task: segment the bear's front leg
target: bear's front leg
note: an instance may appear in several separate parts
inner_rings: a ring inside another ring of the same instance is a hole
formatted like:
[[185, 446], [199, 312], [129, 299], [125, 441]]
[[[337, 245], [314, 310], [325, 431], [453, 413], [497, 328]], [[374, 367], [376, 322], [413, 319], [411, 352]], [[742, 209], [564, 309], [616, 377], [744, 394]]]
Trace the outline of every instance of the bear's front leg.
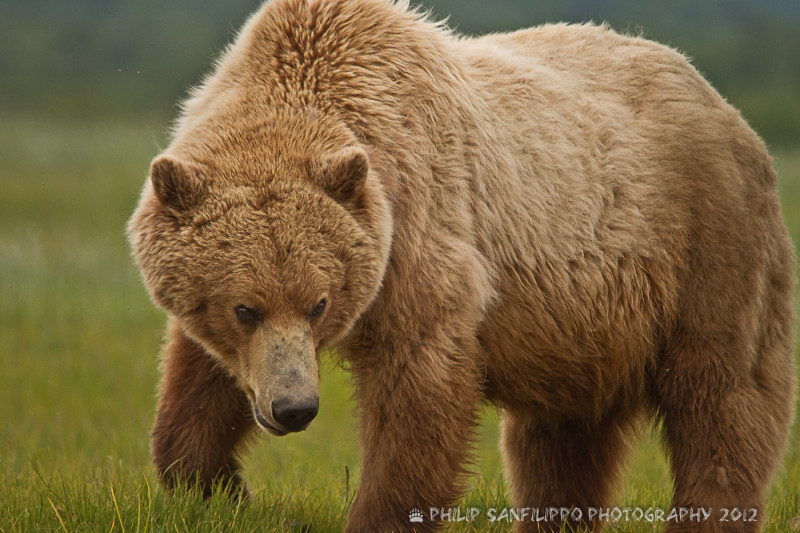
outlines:
[[[476, 425], [482, 379], [477, 362], [477, 342], [457, 342], [452, 339], [428, 339], [413, 345], [397, 341], [391, 349], [373, 349], [370, 357], [352, 361], [361, 413], [362, 474], [360, 483], [349, 514], [346, 532], [436, 531], [442, 523], [429, 521], [430, 508], [447, 508], [453, 505], [463, 493], [465, 465], [469, 458], [469, 449]], [[416, 508], [424, 514], [423, 521], [410, 522], [410, 512]]]
[[169, 341], [165, 350], [159, 403], [151, 443], [154, 464], [162, 481], [169, 487], [184, 481], [190, 486], [198, 484], [206, 497], [210, 495], [213, 485], [218, 482], [230, 483], [231, 489], [244, 489], [238, 474], [239, 465], [235, 455], [237, 447], [254, 426], [247, 397], [227, 372], [220, 368], [214, 359], [199, 345], [185, 335], [177, 324], [171, 322], [168, 332]]

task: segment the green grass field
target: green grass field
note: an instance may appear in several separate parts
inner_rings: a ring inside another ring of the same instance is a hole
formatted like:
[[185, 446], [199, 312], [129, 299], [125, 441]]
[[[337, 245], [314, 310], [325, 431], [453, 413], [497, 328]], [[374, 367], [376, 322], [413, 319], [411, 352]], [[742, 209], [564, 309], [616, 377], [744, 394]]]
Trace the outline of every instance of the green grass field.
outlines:
[[[306, 432], [281, 438], [257, 438], [244, 466], [253, 497], [245, 504], [234, 504], [217, 495], [206, 502], [186, 490], [167, 496], [157, 484], [150, 462], [148, 444], [158, 378], [158, 354], [165, 316], [149, 302], [127, 250], [123, 227], [136, 201], [149, 161], [167, 137], [159, 125], [121, 123], [46, 123], [6, 118], [0, 131], [0, 363], [0, 531], [299, 531], [310, 522], [313, 531], [337, 531], [343, 527], [359, 474], [359, 453], [346, 373], [328, 363], [323, 370], [320, 415]], [[651, 429], [643, 428], [615, 503], [622, 507], [669, 506], [669, 473]], [[477, 445], [478, 456], [472, 488], [461, 507], [509, 507], [497, 445], [497, 414], [487, 408]], [[768, 504], [766, 532], [788, 531], [792, 519], [800, 514], [800, 440], [796, 426], [783, 469], [776, 479]], [[800, 151], [776, 153], [786, 218], [796, 242], [800, 239]], [[455, 525], [457, 531], [490, 530], [484, 514], [476, 523]], [[619, 523], [621, 531], [653, 531], [651, 523]], [[507, 530], [509, 525], [495, 523], [493, 530]]]

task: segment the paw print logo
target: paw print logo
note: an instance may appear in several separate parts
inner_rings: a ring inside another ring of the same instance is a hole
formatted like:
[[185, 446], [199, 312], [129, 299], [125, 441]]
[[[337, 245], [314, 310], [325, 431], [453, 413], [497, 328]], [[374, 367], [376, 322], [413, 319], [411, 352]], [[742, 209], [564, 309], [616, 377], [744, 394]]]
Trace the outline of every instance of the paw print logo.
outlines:
[[417, 508], [413, 508], [409, 514], [409, 522], [414, 523], [419, 523], [423, 522], [423, 517], [422, 512]]

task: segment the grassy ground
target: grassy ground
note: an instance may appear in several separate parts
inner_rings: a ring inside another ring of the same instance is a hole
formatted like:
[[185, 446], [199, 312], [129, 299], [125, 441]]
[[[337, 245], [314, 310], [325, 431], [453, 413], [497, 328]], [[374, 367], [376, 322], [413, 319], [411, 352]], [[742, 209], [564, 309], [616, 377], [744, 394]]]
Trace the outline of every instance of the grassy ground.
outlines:
[[[159, 349], [165, 316], [150, 304], [130, 260], [124, 238], [124, 224], [134, 205], [150, 159], [166, 136], [157, 126], [124, 124], [48, 124], [4, 119], [0, 140], [0, 421], [0, 531], [217, 531], [300, 530], [310, 522], [314, 531], [340, 531], [359, 476], [358, 452], [346, 373], [329, 365], [323, 371], [320, 415], [307, 432], [278, 439], [259, 438], [244, 466], [253, 496], [248, 504], [236, 505], [219, 496], [204, 503], [194, 494], [180, 491], [171, 498], [156, 483], [149, 461], [148, 434], [153, 415]], [[643, 429], [618, 497], [618, 506], [668, 507], [669, 475], [659, 446], [648, 429]], [[485, 510], [477, 522], [455, 526], [458, 531], [489, 530], [485, 509], [509, 506], [497, 446], [497, 415], [488, 409], [481, 428], [473, 489], [460, 507], [476, 506]], [[777, 478], [769, 500], [767, 532], [784, 531], [800, 510], [800, 442], [796, 427], [784, 469]], [[777, 153], [786, 218], [796, 239], [800, 238], [800, 153]], [[653, 531], [650, 522], [618, 524], [623, 531]], [[494, 524], [494, 530], [506, 530], [507, 524]]]

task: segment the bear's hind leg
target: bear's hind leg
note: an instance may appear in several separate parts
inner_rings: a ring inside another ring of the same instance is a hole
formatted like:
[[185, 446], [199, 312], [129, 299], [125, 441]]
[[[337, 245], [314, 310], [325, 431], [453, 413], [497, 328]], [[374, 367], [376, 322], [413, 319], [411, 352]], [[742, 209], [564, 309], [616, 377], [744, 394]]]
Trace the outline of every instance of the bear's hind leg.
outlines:
[[701, 523], [689, 521], [668, 524], [667, 531], [673, 533], [685, 531], [722, 532], [757, 532], [763, 522], [763, 501], [770, 478], [780, 459], [790, 422], [793, 386], [791, 357], [789, 348], [764, 351], [752, 369], [746, 369], [744, 364], [732, 363], [720, 350], [696, 348], [676, 356], [661, 371], [659, 400], [664, 422], [664, 436], [675, 480], [675, 491], [672, 508], [701, 508], [711, 511], [710, 517]]
[[185, 335], [174, 322], [169, 329], [169, 342], [166, 348], [158, 409], [152, 434], [151, 449], [155, 466], [162, 481], [169, 487], [184, 481], [191, 486], [198, 484], [207, 498], [216, 482], [229, 483], [231, 489], [244, 489], [238, 474], [239, 465], [235, 455], [237, 447], [254, 426], [248, 399], [232, 378], [196, 343]]
[[[598, 508], [609, 505], [610, 493], [628, 451], [625, 434], [631, 414], [618, 412], [597, 423], [578, 421], [547, 421], [505, 410], [502, 422], [502, 444], [507, 479], [510, 485], [514, 507], [531, 508], [541, 517], [545, 517], [548, 509], [573, 508], [579, 521], [568, 520], [567, 530], [591, 530], [598, 526], [589, 519], [589, 507]], [[563, 524], [558, 516], [550, 520], [530, 520], [517, 522], [517, 531], [559, 531]]]

